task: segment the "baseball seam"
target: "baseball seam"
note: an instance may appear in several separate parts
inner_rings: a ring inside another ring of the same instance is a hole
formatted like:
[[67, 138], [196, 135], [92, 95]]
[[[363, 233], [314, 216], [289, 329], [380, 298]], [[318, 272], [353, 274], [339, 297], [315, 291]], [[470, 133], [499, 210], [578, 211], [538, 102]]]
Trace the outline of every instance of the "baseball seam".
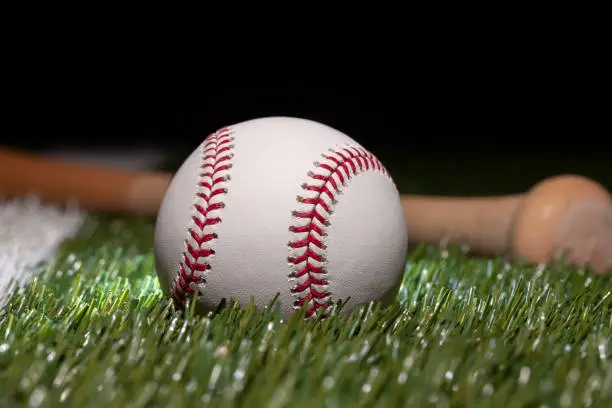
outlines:
[[323, 160], [314, 162], [314, 169], [307, 173], [309, 180], [300, 187], [304, 190], [303, 196], [296, 196], [300, 208], [291, 212], [295, 222], [288, 229], [294, 234], [288, 245], [290, 253], [288, 260], [291, 271], [287, 276], [292, 284], [291, 293], [295, 299], [293, 305], [296, 310], [307, 304], [306, 319], [317, 315], [322, 307], [322, 317], [327, 317], [332, 300], [332, 296], [327, 268], [326, 249], [327, 234], [325, 229], [331, 225], [330, 220], [337, 198], [341, 193], [341, 187], [346, 187], [351, 178], [366, 171], [378, 171], [390, 179], [389, 173], [375, 155], [360, 147], [348, 146], [339, 149], [329, 149], [329, 154], [322, 154]]
[[183, 306], [187, 298], [193, 294], [196, 290], [200, 291], [206, 284], [206, 277], [211, 267], [209, 261], [216, 254], [212, 244], [218, 237], [216, 230], [221, 221], [221, 212], [225, 205], [223, 198], [228, 192], [226, 183], [230, 178], [229, 171], [232, 167], [233, 149], [233, 140], [231, 128], [225, 127], [208, 136], [202, 144], [202, 158], [195, 201], [192, 207], [192, 215], [184, 247], [172, 290], [172, 297], [179, 305]]

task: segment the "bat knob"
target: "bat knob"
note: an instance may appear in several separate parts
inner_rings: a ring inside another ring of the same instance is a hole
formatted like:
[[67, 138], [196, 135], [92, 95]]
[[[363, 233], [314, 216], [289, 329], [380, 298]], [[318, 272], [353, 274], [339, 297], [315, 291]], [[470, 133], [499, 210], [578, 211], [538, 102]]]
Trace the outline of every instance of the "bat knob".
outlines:
[[612, 198], [605, 188], [594, 181], [582, 176], [572, 175], [562, 175], [547, 179], [536, 185], [528, 192], [513, 216], [513, 225], [510, 239], [513, 255], [530, 263], [544, 263], [563, 256], [569, 262], [579, 267], [589, 266], [596, 272], [602, 274], [612, 270]]

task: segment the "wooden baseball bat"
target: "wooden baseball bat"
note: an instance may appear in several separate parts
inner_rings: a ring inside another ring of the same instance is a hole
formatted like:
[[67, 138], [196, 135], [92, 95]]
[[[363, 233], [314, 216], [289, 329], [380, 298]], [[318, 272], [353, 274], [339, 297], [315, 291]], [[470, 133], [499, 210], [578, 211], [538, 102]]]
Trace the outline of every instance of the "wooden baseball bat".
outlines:
[[3, 148], [0, 152], [0, 197], [17, 197], [33, 194], [48, 202], [64, 205], [71, 200], [75, 200], [81, 208], [93, 211], [128, 213], [153, 217], [157, 212], [172, 176], [171, 174], [163, 172], [141, 172], [96, 165], [87, 165], [70, 161], [41, 157], [34, 154]]
[[[437, 244], [444, 240], [451, 244], [467, 244], [472, 251], [484, 254], [508, 254], [532, 263], [546, 262], [561, 255], [578, 266], [590, 265], [595, 271], [603, 273], [612, 268], [612, 199], [607, 191], [595, 181], [577, 175], [561, 175], [544, 180], [524, 194], [495, 197], [455, 198], [402, 194], [401, 199], [408, 227], [410, 241]], [[128, 213], [146, 216], [155, 216], [172, 177], [171, 173], [133, 171], [78, 163], [48, 158], [9, 149], [0, 149], [0, 197], [16, 197], [33, 194], [48, 202], [63, 204], [75, 199], [81, 208], [93, 211]]]

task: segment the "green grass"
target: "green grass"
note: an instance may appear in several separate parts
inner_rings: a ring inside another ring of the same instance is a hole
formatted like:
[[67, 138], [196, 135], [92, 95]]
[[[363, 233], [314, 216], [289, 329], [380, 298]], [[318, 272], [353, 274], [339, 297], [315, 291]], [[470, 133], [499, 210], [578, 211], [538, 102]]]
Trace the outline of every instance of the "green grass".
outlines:
[[364, 306], [345, 318], [335, 315], [322, 322], [304, 322], [297, 316], [282, 322], [274, 307], [259, 311], [248, 305], [241, 309], [234, 304], [215, 317], [176, 312], [160, 293], [153, 267], [151, 222], [91, 217], [81, 236], [65, 244], [56, 263], [43, 266], [39, 277], [21, 294], [16, 293], [0, 314], [0, 407], [177, 407], [181, 406], [242, 407], [452, 407], [459, 406], [482, 407], [607, 407], [612, 405], [612, 280], [558, 264], [544, 270], [496, 259], [467, 259], [459, 250], [443, 251], [422, 247], [412, 250], [396, 306], [382, 309], [376, 305]]

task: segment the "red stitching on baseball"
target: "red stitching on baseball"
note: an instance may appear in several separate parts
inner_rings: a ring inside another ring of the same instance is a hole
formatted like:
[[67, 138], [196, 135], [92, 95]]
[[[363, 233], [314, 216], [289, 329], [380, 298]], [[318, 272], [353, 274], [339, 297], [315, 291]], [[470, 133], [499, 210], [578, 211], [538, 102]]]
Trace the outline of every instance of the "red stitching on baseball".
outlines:
[[209, 259], [216, 254], [212, 246], [212, 241], [218, 238], [217, 234], [209, 229], [222, 221], [219, 213], [225, 205], [221, 198], [228, 190], [220, 184], [230, 179], [227, 172], [231, 167], [230, 161], [233, 156], [231, 152], [233, 148], [230, 128], [223, 128], [207, 137], [202, 145], [202, 163], [199, 177], [197, 197], [199, 202], [194, 203], [193, 208], [194, 213], [185, 243], [185, 247], [172, 291], [172, 297], [178, 305], [183, 306], [187, 298], [197, 290], [194, 285], [206, 285], [206, 274], [210, 268]]
[[331, 301], [331, 293], [327, 276], [325, 251], [326, 247], [324, 242], [326, 235], [325, 228], [330, 225], [329, 217], [332, 213], [337, 196], [341, 193], [340, 187], [346, 186], [349, 180], [354, 176], [367, 171], [378, 171], [389, 177], [388, 172], [379, 160], [371, 153], [360, 147], [346, 147], [339, 150], [330, 149], [331, 154], [323, 154], [324, 162], [314, 162], [315, 170], [307, 173], [311, 183], [304, 183], [301, 188], [311, 196], [306, 197], [298, 196], [297, 201], [302, 204], [301, 208], [292, 212], [297, 221], [288, 229], [296, 234], [295, 239], [288, 243], [290, 250], [303, 249], [302, 253], [293, 257], [287, 257], [292, 270], [288, 277], [297, 283], [290, 290], [296, 298], [293, 308], [298, 309], [307, 304], [306, 318], [317, 315], [319, 309], [323, 308], [322, 316], [326, 318]]

